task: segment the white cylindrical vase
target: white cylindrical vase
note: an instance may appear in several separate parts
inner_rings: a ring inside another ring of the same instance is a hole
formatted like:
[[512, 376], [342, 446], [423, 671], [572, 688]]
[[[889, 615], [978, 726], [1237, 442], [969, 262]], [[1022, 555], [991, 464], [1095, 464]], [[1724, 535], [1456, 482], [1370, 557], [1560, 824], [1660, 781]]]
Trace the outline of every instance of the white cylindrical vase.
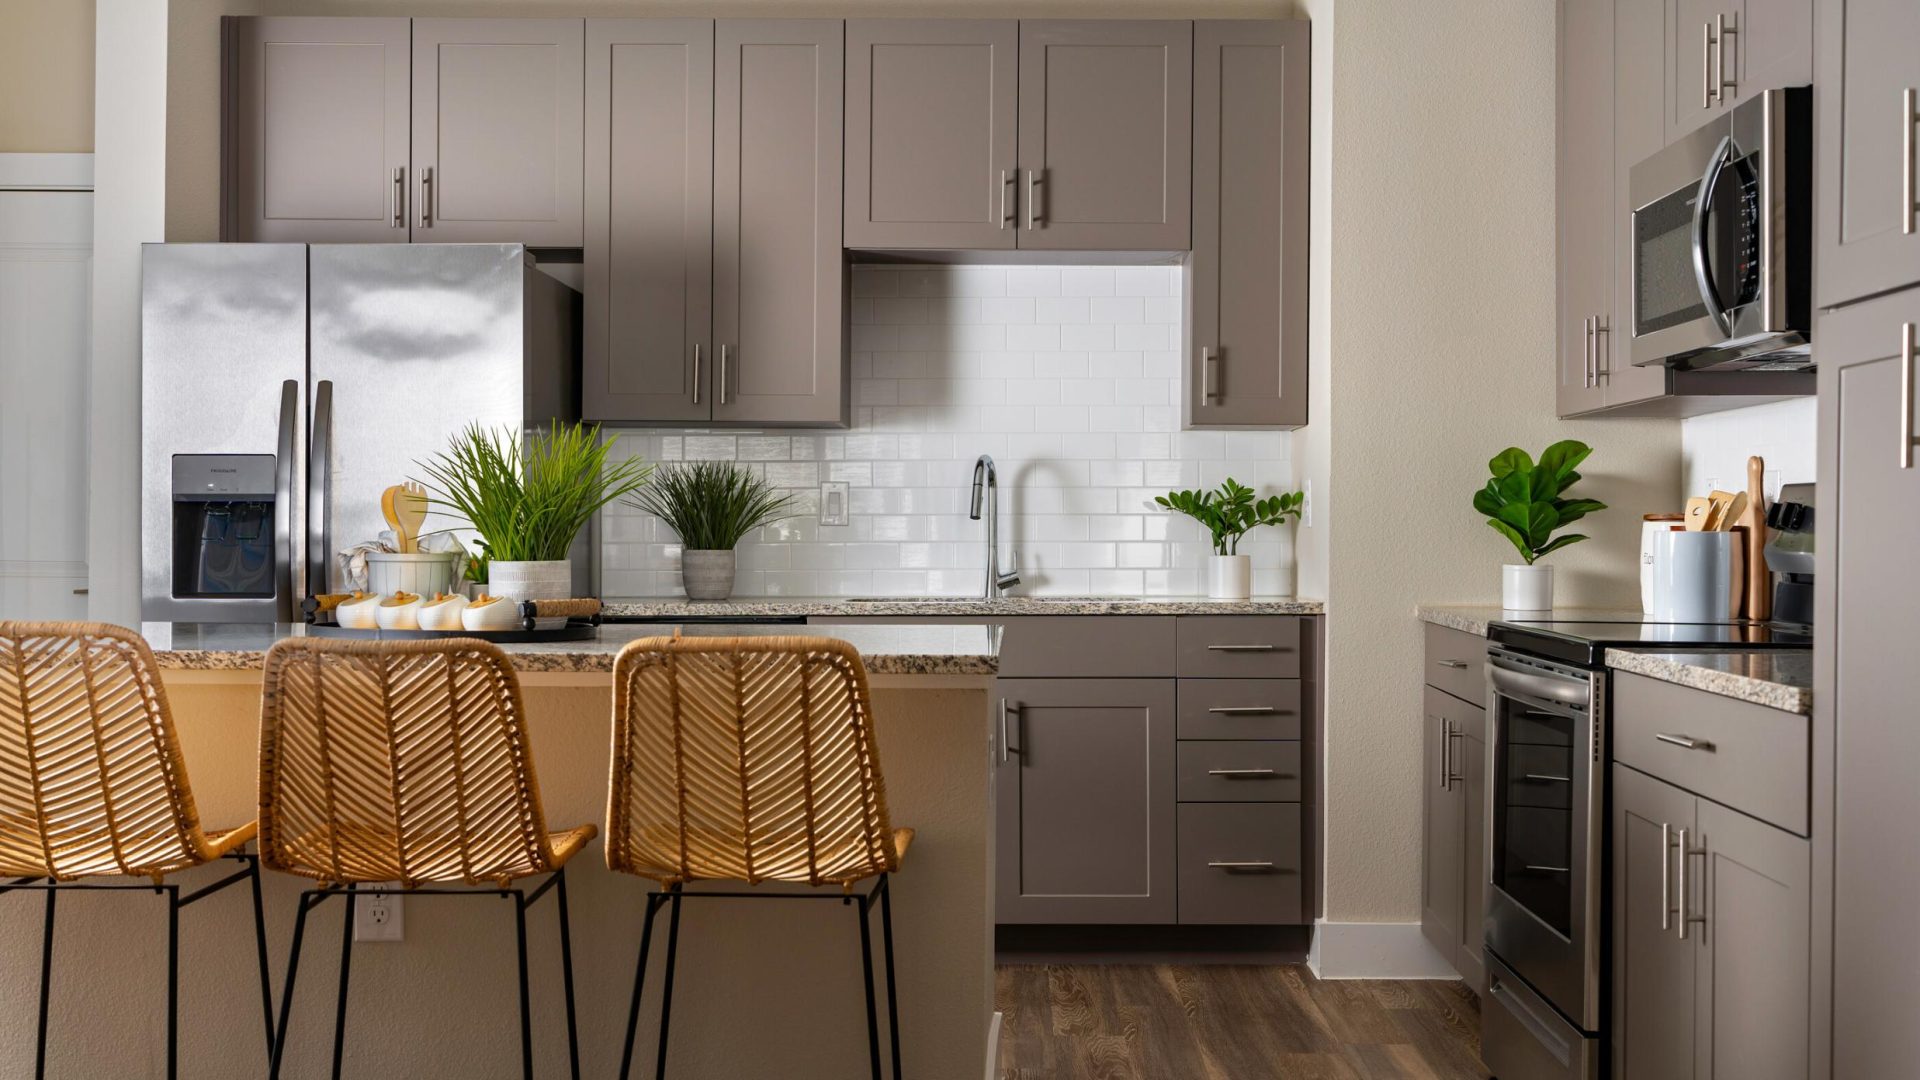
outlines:
[[1502, 566], [1502, 606], [1504, 610], [1525, 611], [1550, 611], [1553, 606], [1553, 566], [1546, 564], [1510, 564]]
[[[515, 602], [572, 599], [572, 566], [568, 560], [504, 561], [495, 559], [489, 563], [488, 594]], [[566, 617], [544, 617], [537, 620], [536, 629], [556, 629], [566, 624]]]
[[1208, 562], [1208, 595], [1210, 599], [1223, 600], [1248, 600], [1251, 593], [1251, 557], [1247, 555], [1212, 555]]

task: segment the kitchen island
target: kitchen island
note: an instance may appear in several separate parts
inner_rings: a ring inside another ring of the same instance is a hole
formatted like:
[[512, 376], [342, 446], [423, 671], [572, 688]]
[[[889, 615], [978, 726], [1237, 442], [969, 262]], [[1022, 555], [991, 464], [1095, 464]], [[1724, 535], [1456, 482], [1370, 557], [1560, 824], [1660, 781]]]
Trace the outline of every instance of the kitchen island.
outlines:
[[[815, 633], [844, 639], [861, 651], [871, 676], [879, 747], [893, 823], [918, 830], [913, 848], [892, 883], [905, 1074], [971, 1080], [985, 1075], [992, 1016], [988, 742], [988, 697], [998, 660], [997, 626], [687, 626], [688, 635]], [[674, 995], [670, 1075], [843, 1079], [867, 1074], [867, 1048], [856, 909], [842, 905], [710, 901], [685, 906]], [[361, 1076], [506, 1076], [519, 1069], [512, 906], [462, 898], [416, 897], [403, 901], [403, 942], [355, 945], [345, 1072]], [[163, 1047], [164, 915], [133, 897], [61, 904], [63, 954], [55, 978], [55, 1074], [103, 1074], [125, 1067], [135, 1045], [156, 1061]], [[209, 828], [227, 827], [254, 818], [261, 661], [274, 639], [306, 633], [301, 626], [149, 624], [142, 628], [161, 666], [200, 816]], [[672, 632], [671, 625], [602, 627], [594, 642], [508, 646], [524, 690], [534, 763], [550, 828], [605, 823], [612, 660], [627, 640]], [[243, 891], [210, 899], [182, 918], [182, 1074], [203, 1077], [259, 1076], [264, 1063], [249, 916]], [[569, 883], [582, 1076], [616, 1075], [648, 882], [608, 872], [598, 839], [569, 864]], [[330, 1050], [342, 905], [328, 905], [310, 920], [288, 1050], [289, 1076], [321, 1075]], [[538, 1075], [567, 1075], [555, 913], [544, 902], [529, 911], [528, 939]], [[267, 876], [268, 933], [276, 995], [281, 984], [300, 881], [270, 872]], [[636, 1074], [652, 1069], [666, 935], [659, 921], [635, 1050]], [[8, 983], [5, 1013], [32, 1021], [36, 983], [25, 969]], [[19, 919], [6, 944], [23, 965], [37, 948], [38, 919]], [[179, 877], [184, 886], [216, 873], [210, 867]], [[140, 928], [119, 941], [119, 923]]]

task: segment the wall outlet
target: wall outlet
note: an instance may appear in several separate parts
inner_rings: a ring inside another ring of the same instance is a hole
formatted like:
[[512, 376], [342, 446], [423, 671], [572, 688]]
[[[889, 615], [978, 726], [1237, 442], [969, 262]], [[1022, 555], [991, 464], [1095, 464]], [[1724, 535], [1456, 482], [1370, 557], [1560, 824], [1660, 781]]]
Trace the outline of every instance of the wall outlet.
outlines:
[[353, 940], [357, 942], [397, 942], [403, 940], [404, 919], [400, 892], [383, 888], [361, 889], [354, 898]]
[[820, 489], [820, 501], [819, 524], [827, 526], [845, 526], [849, 524], [849, 483], [844, 481], [828, 481], [822, 483]]

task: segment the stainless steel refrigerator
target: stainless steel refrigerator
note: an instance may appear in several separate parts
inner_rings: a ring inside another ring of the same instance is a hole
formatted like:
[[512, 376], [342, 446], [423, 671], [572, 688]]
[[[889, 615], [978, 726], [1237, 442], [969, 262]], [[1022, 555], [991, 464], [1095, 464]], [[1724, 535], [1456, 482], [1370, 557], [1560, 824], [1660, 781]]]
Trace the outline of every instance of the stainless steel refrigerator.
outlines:
[[[520, 429], [578, 417], [580, 296], [538, 268], [522, 245], [151, 244], [143, 248], [142, 349], [142, 618], [157, 621], [296, 621], [301, 597], [341, 587], [333, 555], [386, 529], [379, 498], [386, 487], [423, 475], [419, 465], [468, 424]], [[575, 548], [576, 592], [592, 588], [585, 537]]]

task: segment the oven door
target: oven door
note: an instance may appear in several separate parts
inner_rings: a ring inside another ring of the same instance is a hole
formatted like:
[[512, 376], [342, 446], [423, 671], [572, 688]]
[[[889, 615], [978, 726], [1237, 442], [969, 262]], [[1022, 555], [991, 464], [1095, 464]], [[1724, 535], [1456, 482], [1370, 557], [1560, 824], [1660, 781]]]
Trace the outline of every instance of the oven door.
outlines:
[[1485, 927], [1487, 948], [1573, 1024], [1588, 1033], [1599, 1030], [1603, 810], [1602, 679], [1592, 672], [1495, 648], [1489, 649], [1489, 738], [1487, 840], [1489, 880]]

